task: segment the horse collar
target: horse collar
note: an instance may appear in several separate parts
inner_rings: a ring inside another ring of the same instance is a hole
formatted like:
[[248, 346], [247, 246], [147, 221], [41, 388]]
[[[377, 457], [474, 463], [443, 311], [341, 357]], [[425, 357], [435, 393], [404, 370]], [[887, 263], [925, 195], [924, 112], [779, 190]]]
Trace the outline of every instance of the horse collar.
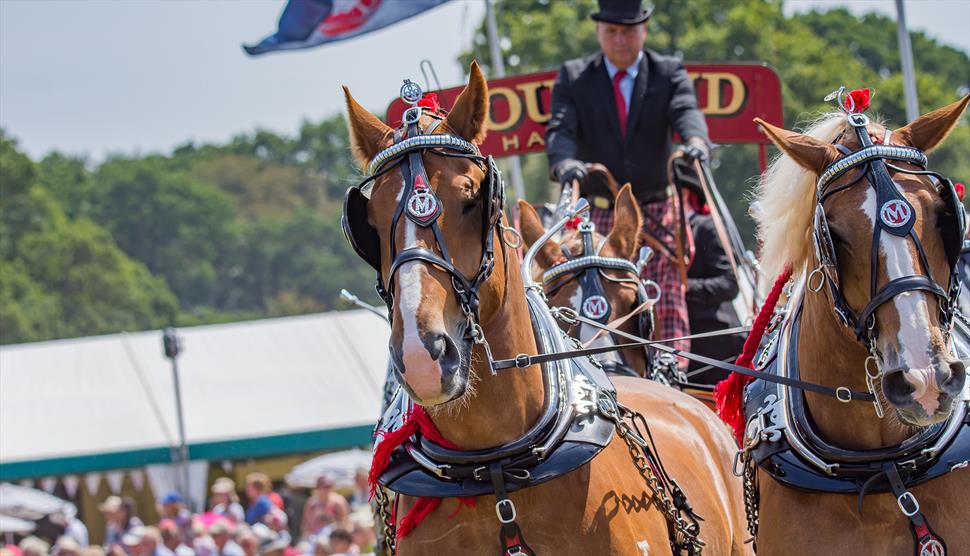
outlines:
[[[379, 479], [380, 484], [394, 491], [408, 495], [435, 497], [477, 496], [495, 493], [503, 488], [512, 491], [536, 485], [566, 474], [591, 460], [611, 441], [616, 426], [602, 408], [615, 406], [615, 391], [602, 369], [586, 357], [574, 360], [553, 362], [542, 365], [546, 390], [546, 407], [538, 422], [520, 438], [503, 446], [481, 451], [463, 451], [444, 448], [423, 437], [406, 443], [392, 454], [390, 464]], [[548, 315], [548, 309], [530, 296], [530, 309], [536, 328], [537, 343], [549, 350], [558, 349], [561, 344], [561, 332]], [[400, 388], [377, 426], [379, 430], [393, 430], [400, 426], [410, 402]], [[491, 469], [497, 464], [503, 483], [498, 486]]]

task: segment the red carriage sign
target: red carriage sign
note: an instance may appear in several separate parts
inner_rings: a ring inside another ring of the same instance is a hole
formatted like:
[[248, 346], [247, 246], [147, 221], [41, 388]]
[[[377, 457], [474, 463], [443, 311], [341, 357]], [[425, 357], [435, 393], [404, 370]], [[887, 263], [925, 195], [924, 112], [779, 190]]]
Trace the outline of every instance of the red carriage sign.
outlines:
[[[783, 125], [780, 79], [770, 67], [758, 64], [688, 64], [686, 68], [694, 83], [700, 108], [706, 117], [712, 141], [719, 143], [755, 143], [766, 144], [771, 143], [752, 121], [756, 116], [778, 127]], [[545, 149], [544, 130], [550, 116], [549, 110], [551, 91], [557, 71], [547, 71], [493, 80], [488, 82], [491, 107], [488, 122], [489, 133], [482, 147], [483, 152], [497, 157], [541, 151]], [[386, 120], [389, 125], [397, 126], [407, 105], [400, 99], [395, 99], [388, 108]], [[444, 106], [450, 107], [464, 87], [455, 87], [438, 92]]]

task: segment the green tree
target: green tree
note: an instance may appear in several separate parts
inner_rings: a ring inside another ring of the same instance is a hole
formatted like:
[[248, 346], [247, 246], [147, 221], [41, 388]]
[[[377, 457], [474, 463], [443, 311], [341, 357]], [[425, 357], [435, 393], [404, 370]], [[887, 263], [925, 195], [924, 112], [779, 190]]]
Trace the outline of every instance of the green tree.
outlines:
[[54, 196], [38, 183], [38, 172], [33, 162], [18, 150], [14, 141], [0, 134], [0, 343], [21, 342], [158, 327], [172, 322], [177, 311], [176, 299], [163, 280], [153, 276], [144, 266], [128, 258], [117, 246], [107, 231], [88, 220], [67, 218]]
[[220, 272], [226, 265], [223, 255], [231, 251], [235, 236], [233, 226], [233, 206], [229, 197], [211, 185], [196, 182], [179, 170], [173, 170], [171, 162], [158, 155], [141, 159], [115, 159], [100, 165], [92, 179], [92, 215], [109, 229], [120, 247], [130, 256], [142, 262], [154, 273], [164, 277], [184, 307], [213, 304], [218, 294]]

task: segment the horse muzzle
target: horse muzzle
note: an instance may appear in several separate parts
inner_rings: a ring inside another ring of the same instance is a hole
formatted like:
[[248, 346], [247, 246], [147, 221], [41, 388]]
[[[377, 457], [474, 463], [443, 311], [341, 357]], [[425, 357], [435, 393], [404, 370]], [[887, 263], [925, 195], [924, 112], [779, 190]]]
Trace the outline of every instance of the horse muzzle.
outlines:
[[471, 342], [464, 339], [457, 341], [450, 335], [445, 332], [427, 332], [421, 335], [421, 346], [413, 345], [404, 347], [392, 345], [390, 349], [391, 360], [399, 380], [413, 400], [423, 406], [434, 406], [448, 402], [463, 395], [468, 383]]
[[921, 369], [894, 368], [885, 372], [882, 379], [882, 390], [887, 400], [897, 411], [901, 419], [908, 424], [921, 427], [925, 427], [944, 420], [949, 416], [966, 383], [967, 377], [966, 367], [962, 361], [945, 356], [937, 356], [932, 367]]

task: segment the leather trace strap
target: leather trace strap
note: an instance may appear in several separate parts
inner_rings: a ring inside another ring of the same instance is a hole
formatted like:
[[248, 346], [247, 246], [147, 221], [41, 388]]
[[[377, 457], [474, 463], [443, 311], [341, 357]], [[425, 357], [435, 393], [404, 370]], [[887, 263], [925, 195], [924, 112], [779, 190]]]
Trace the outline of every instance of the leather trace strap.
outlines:
[[910, 528], [915, 542], [914, 551], [915, 556], [946, 556], [947, 552], [945, 541], [933, 531], [920, 508], [919, 502], [913, 494], [907, 490], [904, 483], [894, 462], [887, 462], [884, 466], [884, 472], [888, 480], [900, 511], [906, 516], [910, 523]]
[[554, 309], [554, 314], [567, 322], [574, 321], [605, 329], [609, 332], [633, 341], [623, 344], [536, 355], [519, 354], [515, 358], [493, 361], [493, 369], [498, 370], [513, 368], [527, 368], [531, 365], [624, 349], [649, 346], [655, 349], [720, 369], [836, 398], [841, 402], [860, 401], [874, 402], [875, 398], [873, 394], [842, 387], [834, 388], [827, 386], [763, 372], [673, 348], [664, 344], [667, 340], [647, 340], [607, 326], [577, 314], [574, 310], [567, 308]]
[[502, 462], [500, 461], [490, 464], [489, 471], [496, 499], [496, 514], [501, 524], [499, 535], [501, 550], [501, 556], [536, 556], [535, 552], [526, 544], [521, 530], [516, 521], [517, 514], [515, 505], [508, 496]]

